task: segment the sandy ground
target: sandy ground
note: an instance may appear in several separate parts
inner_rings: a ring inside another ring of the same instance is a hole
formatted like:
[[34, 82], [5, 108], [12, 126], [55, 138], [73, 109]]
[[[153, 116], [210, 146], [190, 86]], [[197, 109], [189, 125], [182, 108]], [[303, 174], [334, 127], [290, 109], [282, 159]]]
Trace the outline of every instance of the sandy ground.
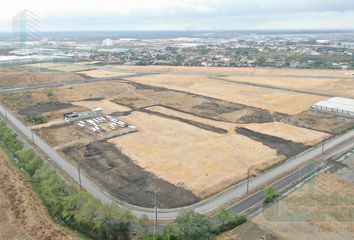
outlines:
[[320, 92], [320, 87], [327, 84], [340, 82], [341, 80], [336, 79], [316, 78], [301, 78], [291, 77], [283, 78], [285, 77], [264, 76], [229, 76], [221, 78], [233, 81], [248, 83], [253, 83], [262, 84], [270, 86], [286, 88], [291, 89], [301, 90], [316, 89]]
[[141, 83], [178, 90], [211, 97], [218, 99], [255, 107], [265, 109], [273, 112], [277, 112], [294, 115], [306, 110], [315, 103], [326, 98], [317, 95], [305, 94], [261, 88], [262, 87], [244, 86], [244, 85], [216, 80], [200, 76], [163, 74], [165, 75], [152, 75], [128, 79]]
[[0, 216], [0, 239], [7, 240], [19, 240], [56, 239], [78, 239], [73, 235], [52, 222], [52, 220], [48, 217], [45, 209], [32, 191], [31, 186], [26, 182], [24, 178], [15, 167], [12, 166], [9, 159], [4, 152], [0, 149]]
[[193, 67], [171, 66], [136, 66], [118, 65], [114, 65], [115, 68], [128, 71], [141, 72], [163, 72], [186, 73], [211, 74], [217, 75], [228, 74], [245, 74], [253, 76], [254, 75], [286, 75], [317, 76], [330, 75], [334, 76], [351, 78], [352, 71], [334, 70], [317, 70], [295, 69], [283, 69], [261, 68], [247, 68], [207, 67]]
[[108, 100], [103, 100], [99, 101], [84, 101], [74, 102], [71, 104], [87, 108], [88, 109], [98, 108], [102, 108], [104, 114], [111, 114], [115, 112], [121, 112], [130, 111], [131, 109], [127, 107], [120, 105], [119, 105]]
[[239, 125], [242, 127], [264, 134], [277, 137], [295, 142], [302, 143], [306, 145], [312, 146], [317, 144], [327, 138], [331, 135], [324, 133], [304, 128], [302, 128], [279, 122], [271, 122], [273, 123], [255, 124], [251, 124]]
[[232, 230], [222, 234], [216, 237], [215, 240], [284, 240], [284, 239], [266, 229], [262, 228], [258, 225], [251, 221], [249, 221]]
[[57, 118], [59, 119], [54, 119], [47, 122], [47, 123], [35, 125], [28, 127], [31, 129], [35, 129], [46, 128], [56, 125], [64, 124], [65, 122], [66, 121], [62, 118]]
[[60, 99], [61, 102], [75, 102], [84, 100], [88, 100], [94, 98], [99, 98], [111, 100], [115, 96], [123, 93], [128, 91], [128, 87], [124, 87], [120, 84], [112, 81], [101, 81], [99, 82], [73, 85], [71, 86], [65, 86], [56, 88], [52, 88], [54, 94], [56, 99]]
[[78, 128], [73, 125], [69, 125], [69, 126], [56, 127], [42, 128], [36, 128], [36, 133], [41, 136], [41, 138], [51, 145], [57, 147], [73, 142], [80, 141], [93, 141], [94, 137], [88, 134], [83, 130]]
[[252, 83], [262, 84], [275, 87], [279, 87], [297, 90], [307, 91], [312, 93], [333, 95], [354, 98], [354, 88], [353, 79], [349, 80], [337, 79], [313, 78], [280, 78], [269, 76], [271, 77], [253, 77], [245, 76], [239, 77], [233, 76], [229, 76], [222, 79], [234, 80], [239, 82]]
[[85, 78], [75, 73], [66, 72], [62, 73], [58, 72], [35, 72], [23, 71], [22, 69], [18, 71], [8, 72], [0, 72], [0, 87], [21, 86], [26, 86], [35, 84], [39, 84], [57, 82], [75, 80], [80, 80]]
[[256, 223], [278, 234], [286, 239], [291, 240], [303, 239], [304, 240], [343, 240], [354, 239], [354, 223], [353, 219], [354, 209], [354, 185], [331, 174], [323, 174], [313, 180], [307, 183], [298, 190], [292, 193], [283, 200], [267, 209], [252, 220]]
[[54, 63], [38, 63], [36, 64], [29, 64], [24, 66], [26, 66], [34, 68], [48, 69], [51, 70], [67, 72], [77, 72], [82, 71], [89, 70], [92, 68], [81, 65], [68, 64]]
[[90, 77], [96, 78], [113, 77], [117, 77], [129, 74], [130, 73], [124, 72], [119, 72], [103, 70], [91, 70], [89, 71], [79, 72], [86, 75]]
[[189, 114], [177, 111], [167, 108], [160, 106], [152, 106], [154, 107], [150, 107], [146, 108], [146, 109], [151, 111], [165, 114], [171, 116], [173, 116], [202, 123], [209, 125], [227, 130], [233, 132], [237, 124], [219, 121], [203, 118]]
[[193, 126], [176, 121], [138, 112], [121, 118], [139, 127], [139, 132], [121, 137], [111, 139], [110, 142], [116, 145], [124, 154], [128, 156], [140, 166], [150, 172], [165, 180], [178, 186], [184, 186], [198, 196], [203, 197], [219, 192], [234, 183], [241, 180], [246, 176], [248, 167], [252, 167], [255, 169], [263, 169], [285, 158], [277, 155], [276, 151], [265, 146], [246, 137], [234, 134], [222, 135], [203, 130]]

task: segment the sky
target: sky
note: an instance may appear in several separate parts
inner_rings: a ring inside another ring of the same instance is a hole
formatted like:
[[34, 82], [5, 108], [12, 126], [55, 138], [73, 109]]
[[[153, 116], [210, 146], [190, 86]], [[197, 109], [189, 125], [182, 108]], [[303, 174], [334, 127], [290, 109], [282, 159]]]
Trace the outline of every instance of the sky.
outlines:
[[112, 0], [10, 0], [0, 8], [0, 31], [12, 31], [12, 17], [21, 10], [29, 9], [41, 18], [41, 31], [98, 31], [161, 30], [253, 30], [267, 29], [271, 30], [280, 29], [343, 29], [354, 30], [354, 0], [245, 0]]

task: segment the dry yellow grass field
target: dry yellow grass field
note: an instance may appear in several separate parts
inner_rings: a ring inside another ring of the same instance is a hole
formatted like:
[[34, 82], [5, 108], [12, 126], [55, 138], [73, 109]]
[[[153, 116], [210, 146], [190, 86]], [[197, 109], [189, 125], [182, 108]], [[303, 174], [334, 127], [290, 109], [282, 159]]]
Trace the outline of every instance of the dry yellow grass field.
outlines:
[[128, 116], [120, 117], [124, 120], [139, 127], [139, 132], [108, 140], [112, 143], [124, 154], [128, 156], [137, 164], [146, 170], [171, 183], [187, 188], [200, 197], [205, 197], [221, 191], [232, 184], [245, 178], [249, 167], [256, 169], [264, 169], [284, 159], [284, 157], [278, 155], [276, 151], [267, 147], [260, 143], [240, 135], [222, 135], [203, 130], [182, 122], [159, 117], [144, 113], [136, 112]]
[[317, 144], [331, 136], [328, 134], [304, 128], [298, 127], [280, 122], [275, 122], [259, 124], [260, 123], [250, 124], [235, 124], [226, 122], [216, 121], [199, 117], [181, 112], [158, 106], [156, 106], [147, 108], [147, 109], [154, 112], [162, 113], [168, 115], [190, 120], [201, 123], [228, 130], [230, 134], [233, 134], [236, 127], [241, 127], [245, 128], [264, 134], [277, 137], [299, 143], [302, 143], [306, 145], [312, 146]]
[[99, 82], [95, 82], [83, 84], [79, 84], [75, 85], [52, 88], [54, 96], [59, 99], [63, 102], [76, 102], [88, 99], [97, 98], [101, 98], [111, 100], [117, 95], [129, 92], [129, 86], [124, 87], [120, 84], [112, 81], [101, 81]]
[[189, 114], [177, 111], [167, 108], [160, 106], [152, 106], [154, 107], [149, 107], [145, 109], [155, 112], [177, 117], [201, 123], [228, 130], [233, 133], [234, 130], [237, 125], [237, 124], [219, 121], [203, 118]]
[[131, 109], [127, 107], [120, 105], [119, 105], [108, 100], [102, 100], [100, 101], [84, 101], [72, 102], [72, 104], [79, 106], [84, 107], [88, 109], [98, 108], [102, 108], [104, 114], [111, 114], [115, 112], [121, 112], [130, 111]]
[[257, 132], [268, 135], [277, 137], [299, 143], [302, 143], [309, 146], [313, 146], [317, 144], [330, 137], [330, 135], [325, 133], [320, 132], [304, 128], [302, 128], [279, 122], [271, 122], [273, 123], [255, 124], [250, 124], [240, 125], [240, 126], [251, 130]]
[[124, 72], [111, 71], [105, 70], [88, 70], [90, 71], [86, 71], [80, 72], [80, 73], [84, 74], [90, 77], [97, 78], [113, 77], [117, 77], [129, 74], [130, 73]]
[[115, 65], [111, 67], [127, 71], [140, 72], [160, 72], [165, 73], [172, 72], [176, 73], [207, 74], [215, 75], [232, 74], [259, 75], [279, 75], [318, 76], [324, 76], [328, 75], [347, 78], [351, 78], [352, 71], [334, 70], [318, 70], [296, 69], [284, 69], [262, 68], [242, 68], [220, 67], [194, 67], [172, 66], [139, 66], [119, 65]]
[[306, 110], [315, 103], [326, 98], [321, 96], [316, 95], [282, 91], [258, 87], [249, 86], [212, 79], [204, 76], [167, 74], [160, 74], [158, 75], [150, 75], [142, 77], [133, 78], [129, 78], [129, 80], [145, 84], [177, 90], [212, 97], [218, 99], [232, 102], [254, 107], [268, 110], [272, 112], [276, 112], [294, 115]]
[[313, 180], [307, 183], [299, 189], [292, 193], [284, 199], [264, 211], [252, 220], [264, 228], [276, 233], [285, 239], [290, 240], [304, 239], [305, 240], [343, 240], [354, 239], [354, 223], [353, 219], [354, 191], [354, 185], [351, 183], [331, 174], [323, 174]]

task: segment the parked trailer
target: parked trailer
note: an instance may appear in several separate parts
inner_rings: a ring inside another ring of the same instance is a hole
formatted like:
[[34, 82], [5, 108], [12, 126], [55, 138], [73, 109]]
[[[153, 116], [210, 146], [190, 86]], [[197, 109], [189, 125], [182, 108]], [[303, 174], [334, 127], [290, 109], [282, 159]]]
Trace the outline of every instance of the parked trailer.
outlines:
[[118, 120], [117, 125], [122, 128], [126, 127], [127, 124], [126, 123], [122, 121], [119, 121]]

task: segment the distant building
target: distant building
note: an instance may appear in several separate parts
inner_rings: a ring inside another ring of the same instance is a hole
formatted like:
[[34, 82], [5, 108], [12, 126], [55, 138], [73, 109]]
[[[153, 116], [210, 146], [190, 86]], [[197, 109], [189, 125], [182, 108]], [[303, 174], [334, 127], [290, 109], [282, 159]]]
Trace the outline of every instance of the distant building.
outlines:
[[345, 42], [340, 45], [344, 48], [353, 49], [354, 49], [354, 42]]
[[36, 42], [40, 41], [40, 37], [39, 26], [40, 22], [38, 16], [32, 12], [28, 10], [24, 10], [19, 13], [13, 17], [13, 33], [14, 41], [19, 42], [31, 42], [36, 41]]
[[111, 39], [107, 39], [109, 38], [106, 39], [102, 41], [102, 45], [105, 46], [109, 47], [113, 45], [113, 40]]
[[330, 43], [330, 41], [328, 40], [316, 40], [316, 43], [319, 44], [326, 45]]
[[352, 99], [338, 97], [334, 97], [324, 101], [321, 101], [312, 106], [311, 109], [322, 112], [329, 113], [341, 116], [354, 118], [354, 100]]

